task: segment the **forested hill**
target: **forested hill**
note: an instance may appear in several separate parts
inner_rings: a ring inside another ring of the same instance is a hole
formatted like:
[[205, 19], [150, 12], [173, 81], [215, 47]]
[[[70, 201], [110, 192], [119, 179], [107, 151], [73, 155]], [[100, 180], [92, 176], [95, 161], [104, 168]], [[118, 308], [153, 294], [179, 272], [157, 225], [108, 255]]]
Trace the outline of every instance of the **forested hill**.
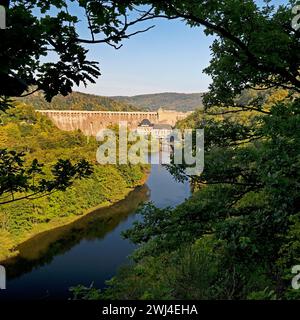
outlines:
[[131, 96], [119, 96], [111, 97], [115, 100], [129, 104], [139, 108], [151, 110], [156, 110], [160, 108], [181, 111], [192, 111], [203, 107], [202, 99], [203, 93], [182, 94], [184, 93], [159, 93], [157, 94], [150, 94]]
[[[1, 113], [0, 138], [0, 165], [4, 168], [5, 157], [5, 149], [15, 152], [24, 152], [25, 164], [18, 160], [11, 160], [11, 165], [15, 168], [11, 171], [11, 175], [18, 174], [15, 178], [26, 184], [29, 179], [30, 165], [35, 159], [42, 163], [45, 174], [41, 172], [42, 166], [36, 165], [33, 179], [37, 182], [43, 179], [53, 179], [51, 172], [55, 164], [68, 159], [74, 164], [82, 159], [89, 161], [93, 168], [93, 173], [90, 177], [83, 179], [77, 179], [71, 187], [64, 191], [59, 189], [54, 192], [40, 193], [33, 202], [26, 199], [1, 205], [0, 212], [0, 262], [8, 257], [17, 254], [17, 245], [35, 234], [69, 223], [80, 217], [88, 210], [97, 206], [109, 205], [123, 199], [134, 188], [142, 184], [148, 171], [148, 167], [141, 165], [97, 165], [95, 154], [98, 144], [95, 138], [88, 139], [79, 131], [68, 132], [59, 130], [47, 117], [35, 112], [31, 105], [17, 104], [14, 108], [10, 108], [6, 113]], [[12, 193], [17, 199], [30, 194], [31, 190], [20, 192], [20, 188], [8, 194], [2, 194], [1, 202], [7, 200]], [[5, 173], [0, 178], [2, 182], [6, 179]]]
[[51, 103], [46, 102], [42, 93], [37, 93], [24, 98], [20, 98], [20, 101], [32, 106], [36, 109], [49, 110], [75, 110], [98, 111], [134, 111], [138, 110], [138, 108], [121, 101], [117, 101], [111, 98], [95, 95], [87, 94], [79, 92], [74, 92], [65, 97], [60, 95], [53, 98]]

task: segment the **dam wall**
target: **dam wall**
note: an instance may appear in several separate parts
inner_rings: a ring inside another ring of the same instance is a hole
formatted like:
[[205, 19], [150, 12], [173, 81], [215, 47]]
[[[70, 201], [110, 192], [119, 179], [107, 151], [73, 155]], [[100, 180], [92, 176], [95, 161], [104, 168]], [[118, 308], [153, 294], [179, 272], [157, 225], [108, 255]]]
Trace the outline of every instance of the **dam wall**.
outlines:
[[95, 137], [99, 130], [104, 129], [110, 126], [117, 125], [121, 122], [127, 121], [128, 128], [132, 129], [136, 129], [141, 121], [147, 118], [151, 123], [156, 124], [162, 123], [174, 126], [178, 120], [181, 120], [188, 116], [189, 112], [188, 113], [160, 109], [156, 112], [140, 112], [142, 111], [130, 112], [104, 111], [87, 111], [65, 110], [38, 110], [36, 111], [46, 116], [61, 130], [69, 131], [80, 130], [86, 135]]

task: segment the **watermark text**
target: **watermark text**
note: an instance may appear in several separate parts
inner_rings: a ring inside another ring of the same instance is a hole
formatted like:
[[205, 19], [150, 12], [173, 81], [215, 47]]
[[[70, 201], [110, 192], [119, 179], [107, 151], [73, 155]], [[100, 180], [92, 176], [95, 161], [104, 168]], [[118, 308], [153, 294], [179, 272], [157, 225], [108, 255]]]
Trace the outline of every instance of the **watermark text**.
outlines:
[[0, 5], [0, 29], [6, 29], [6, 8], [2, 5]]
[[297, 5], [292, 8], [292, 13], [294, 14], [291, 25], [294, 30], [297, 31], [300, 29], [300, 5]]
[[[187, 175], [199, 175], [203, 172], [204, 166], [204, 129], [198, 129], [194, 130], [190, 129], [186, 129], [182, 131], [178, 129], [163, 129], [150, 133], [142, 133], [137, 130], [128, 130], [127, 126], [127, 122], [120, 122], [118, 130], [108, 129], [104, 129], [99, 131], [96, 137], [97, 141], [101, 142], [96, 154], [97, 162], [101, 164], [130, 164], [134, 165], [139, 164], [170, 164], [179, 165], [184, 164], [186, 168], [185, 171]], [[158, 153], [162, 156], [158, 163], [158, 157], [151, 156]]]
[[0, 290], [2, 290], [6, 289], [6, 271], [4, 267], [0, 265]]

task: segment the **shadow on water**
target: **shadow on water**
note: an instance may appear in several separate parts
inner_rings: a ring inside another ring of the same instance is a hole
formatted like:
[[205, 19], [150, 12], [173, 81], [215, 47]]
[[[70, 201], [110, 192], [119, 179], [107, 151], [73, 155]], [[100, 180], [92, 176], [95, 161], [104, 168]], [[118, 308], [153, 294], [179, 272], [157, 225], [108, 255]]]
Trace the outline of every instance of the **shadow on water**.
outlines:
[[8, 279], [12, 279], [18, 277], [24, 273], [28, 273], [35, 268], [50, 263], [55, 256], [64, 254], [83, 240], [89, 240], [102, 239], [113, 230], [121, 223], [128, 218], [129, 214], [134, 214], [140, 205], [149, 199], [149, 188], [145, 185], [132, 191], [126, 198], [111, 206], [98, 209], [86, 215], [72, 223], [49, 231], [44, 232], [25, 242], [18, 247], [20, 254], [16, 257], [1, 263], [7, 268], [7, 275]]
[[123, 200], [109, 207], [98, 209], [70, 224], [40, 234], [18, 246], [19, 255], [3, 263], [6, 268], [8, 278], [7, 285], [7, 290], [0, 290], [0, 300], [51, 299], [67, 299], [70, 295], [68, 289], [72, 286], [80, 284], [88, 286], [94, 283], [95, 287], [101, 288], [105, 287], [105, 281], [112, 277], [120, 266], [129, 262], [127, 258], [133, 251], [135, 247], [131, 242], [122, 238], [121, 233], [131, 227], [134, 222], [141, 218], [135, 214], [140, 205], [151, 200], [157, 207], [176, 206], [190, 196], [190, 188], [189, 183], [177, 183], [164, 167], [157, 165], [153, 165], [147, 184], [134, 190]]

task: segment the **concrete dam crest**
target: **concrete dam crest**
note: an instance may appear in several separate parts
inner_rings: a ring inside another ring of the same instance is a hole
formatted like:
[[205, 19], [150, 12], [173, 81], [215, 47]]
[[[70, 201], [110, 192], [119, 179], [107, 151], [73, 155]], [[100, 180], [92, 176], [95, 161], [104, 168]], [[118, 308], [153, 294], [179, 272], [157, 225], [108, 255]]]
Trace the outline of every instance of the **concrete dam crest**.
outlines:
[[168, 124], [175, 127], [176, 122], [185, 118], [193, 112], [181, 112], [170, 110], [159, 109], [158, 111], [153, 112], [133, 111], [127, 112], [119, 111], [88, 111], [66, 110], [37, 110], [37, 112], [47, 116], [60, 130], [70, 131], [79, 130], [88, 136], [95, 136], [100, 130], [126, 121], [129, 129], [136, 129], [142, 120], [147, 119], [154, 124]]

